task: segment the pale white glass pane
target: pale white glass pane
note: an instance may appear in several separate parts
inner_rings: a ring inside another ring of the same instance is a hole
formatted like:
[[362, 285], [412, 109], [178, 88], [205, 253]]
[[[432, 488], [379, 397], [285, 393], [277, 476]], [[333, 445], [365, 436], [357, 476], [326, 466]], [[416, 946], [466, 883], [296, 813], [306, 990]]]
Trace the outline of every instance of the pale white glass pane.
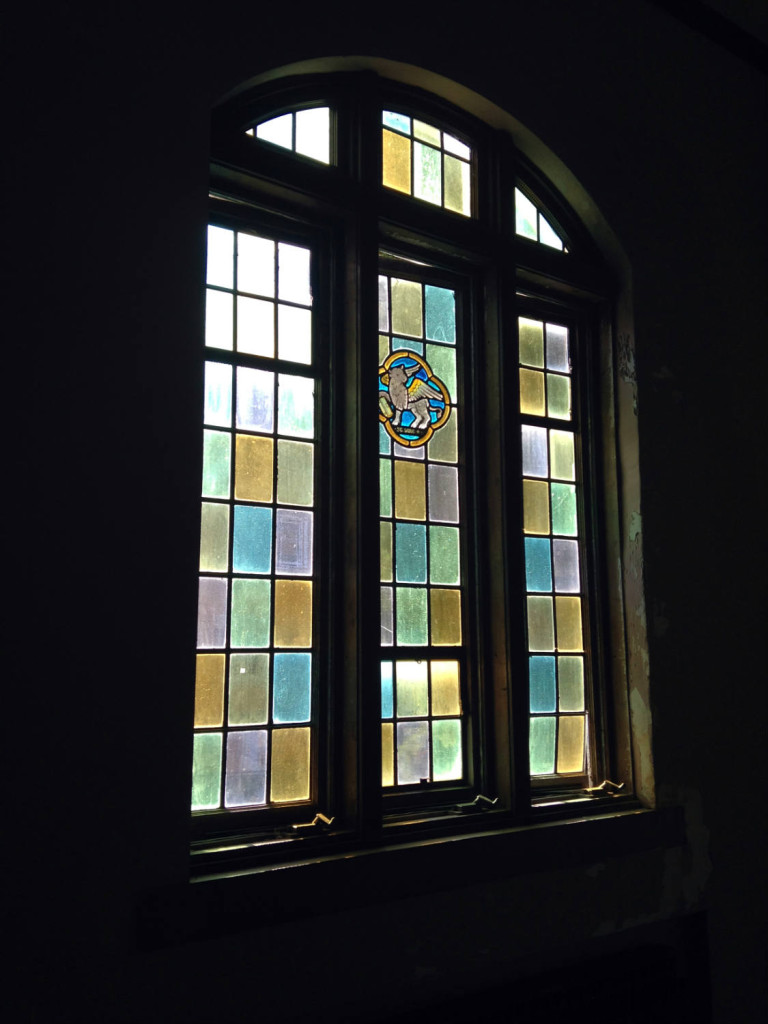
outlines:
[[446, 151], [466, 160], [470, 160], [471, 152], [469, 147], [451, 135], [443, 133], [443, 147]]
[[309, 306], [312, 302], [310, 286], [310, 251], [305, 248], [284, 243], [278, 243], [278, 296], [281, 300], [295, 302]]
[[389, 328], [389, 311], [387, 277], [379, 275], [378, 284], [379, 330], [386, 332]]
[[314, 381], [309, 378], [280, 374], [278, 378], [278, 430], [280, 434], [296, 437], [310, 438], [314, 436]]
[[380, 641], [382, 646], [392, 646], [393, 642], [393, 591], [391, 587], [381, 587], [381, 637]]
[[274, 411], [274, 373], [246, 367], [240, 367], [237, 371], [236, 423], [238, 428], [266, 433], [271, 433], [273, 429]]
[[226, 427], [231, 427], [232, 405], [232, 367], [226, 364], [211, 362], [205, 362], [205, 392], [204, 421], [206, 425]]
[[552, 543], [556, 592], [564, 593], [578, 593], [580, 589], [580, 579], [578, 545], [577, 541], [555, 539]]
[[535, 205], [516, 187], [515, 192], [516, 222], [516, 233], [523, 236], [534, 240], [538, 240], [537, 225], [537, 211]]
[[328, 107], [320, 107], [296, 112], [296, 152], [327, 164], [329, 163], [330, 139], [330, 112]]
[[278, 354], [280, 358], [306, 364], [311, 363], [311, 310], [278, 304]]
[[430, 464], [428, 468], [429, 516], [430, 521], [436, 522], [459, 523], [458, 483], [458, 471], [454, 467], [436, 464]]
[[274, 338], [274, 303], [268, 300], [256, 299], [238, 295], [237, 300], [237, 352], [273, 358], [275, 353]]
[[238, 290], [270, 297], [275, 297], [275, 244], [273, 240], [238, 232]]
[[197, 645], [199, 649], [223, 648], [226, 644], [226, 626], [227, 594], [228, 580], [217, 577], [201, 577], [199, 582], [198, 619], [198, 630]]
[[288, 149], [293, 149], [292, 130], [292, 114], [288, 113], [269, 120], [256, 127], [256, 137]]
[[313, 513], [288, 509], [278, 509], [276, 513], [276, 534], [275, 573], [285, 575], [310, 576], [312, 572]]
[[550, 324], [546, 324], [546, 360], [548, 369], [564, 372], [570, 372], [568, 345], [568, 331], [566, 327]]
[[541, 243], [560, 250], [563, 250], [563, 243], [560, 237], [554, 230], [546, 219], [540, 214], [539, 229]]
[[209, 225], [208, 230], [207, 257], [207, 283], [223, 287], [232, 288], [233, 274], [234, 231]]
[[523, 475], [533, 477], [544, 478], [548, 476], [547, 432], [545, 428], [523, 425], [522, 434]]
[[233, 295], [229, 292], [222, 292], [208, 289], [206, 300], [206, 346], [222, 349], [232, 350], [233, 344]]

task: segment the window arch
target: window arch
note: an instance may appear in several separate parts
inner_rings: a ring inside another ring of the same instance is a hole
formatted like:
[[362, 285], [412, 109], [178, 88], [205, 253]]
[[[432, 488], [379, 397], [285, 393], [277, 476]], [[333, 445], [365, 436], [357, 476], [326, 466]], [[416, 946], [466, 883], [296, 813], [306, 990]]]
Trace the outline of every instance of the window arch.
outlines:
[[295, 856], [296, 840], [321, 846], [436, 831], [502, 826], [583, 808], [609, 776], [628, 788], [620, 651], [622, 638], [606, 573], [606, 454], [611, 429], [609, 405], [601, 391], [612, 289], [610, 276], [583, 227], [548, 181], [515, 148], [507, 134], [429, 93], [368, 72], [283, 78], [227, 104], [215, 116], [208, 253], [200, 600], [193, 810], [201, 851], [248, 834], [258, 857]]

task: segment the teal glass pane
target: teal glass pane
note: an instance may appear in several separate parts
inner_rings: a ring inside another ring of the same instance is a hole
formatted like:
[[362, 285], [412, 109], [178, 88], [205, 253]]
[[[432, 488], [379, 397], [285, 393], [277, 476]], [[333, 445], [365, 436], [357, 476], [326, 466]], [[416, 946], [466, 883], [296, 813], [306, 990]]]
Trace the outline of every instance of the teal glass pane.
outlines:
[[395, 558], [396, 579], [398, 582], [427, 583], [426, 537], [426, 527], [422, 525], [397, 522], [396, 527], [395, 539], [396, 543]]
[[531, 775], [544, 775], [554, 773], [555, 759], [555, 744], [556, 722], [554, 717], [537, 718], [533, 717], [530, 722], [529, 746], [530, 768]]
[[272, 566], [272, 509], [258, 506], [235, 505], [234, 517], [233, 558], [233, 571], [245, 573], [270, 573]]
[[275, 557], [275, 572], [284, 575], [308, 576], [312, 574], [313, 562], [312, 552], [313, 536], [313, 513], [288, 509], [278, 509], [276, 516]]
[[425, 285], [426, 339], [449, 344], [455, 344], [456, 336], [455, 311], [455, 291], [431, 285]]
[[551, 488], [552, 520], [552, 533], [567, 536], [577, 536], [577, 519], [576, 490], [574, 484], [552, 483]]
[[395, 112], [383, 110], [382, 113], [382, 123], [386, 126], [397, 130], [405, 134], [410, 134], [411, 128], [411, 121], [410, 117]]
[[447, 387], [451, 402], [455, 403], [457, 399], [456, 354], [455, 349], [439, 345], [428, 344], [426, 358], [433, 372]]
[[230, 807], [261, 805], [266, 804], [267, 730], [231, 731], [227, 738], [226, 778], [225, 785], [225, 806]]
[[220, 803], [222, 748], [222, 735], [217, 733], [194, 735], [193, 761], [192, 810], [200, 810], [216, 808]]
[[437, 584], [459, 585], [460, 581], [459, 544], [459, 530], [453, 527], [437, 526], [429, 526], [430, 583]]
[[314, 436], [314, 381], [309, 378], [280, 374], [278, 378], [278, 433], [288, 436], [310, 438]]
[[231, 434], [218, 431], [204, 430], [202, 497], [228, 498], [230, 491], [231, 451]]
[[385, 719], [393, 717], [393, 666], [392, 662], [382, 662], [381, 667], [381, 716]]
[[209, 426], [231, 427], [232, 413], [232, 367], [226, 364], [211, 362], [205, 362], [205, 392], [204, 423]]
[[555, 712], [556, 708], [556, 691], [555, 658], [547, 656], [530, 658], [529, 667], [530, 701], [530, 712], [535, 713]]
[[550, 542], [544, 538], [534, 538], [526, 537], [525, 541], [526, 587], [529, 592], [550, 592], [552, 588], [552, 580]]
[[426, 721], [417, 722], [402, 722], [397, 724], [397, 784], [402, 785], [417, 784], [422, 780], [429, 780], [429, 727]]
[[418, 198], [436, 205], [441, 205], [441, 155], [439, 150], [414, 141], [414, 173], [413, 194]]
[[382, 517], [388, 517], [392, 515], [392, 484], [391, 461], [388, 459], [379, 459], [379, 465], [380, 487], [380, 513]]
[[273, 721], [279, 723], [306, 722], [310, 720], [311, 695], [311, 653], [275, 653], [273, 661], [274, 668], [273, 685]]
[[240, 367], [237, 371], [236, 423], [238, 428], [265, 433], [273, 432], [274, 416], [274, 373], [245, 367]]
[[397, 645], [403, 645], [425, 646], [428, 642], [427, 613], [427, 589], [396, 587], [397, 610], [396, 614], [397, 622]]
[[416, 717], [422, 717], [428, 714], [429, 699], [428, 686], [428, 667], [426, 661], [398, 661], [396, 665], [397, 718]]
[[406, 349], [420, 355], [424, 355], [424, 347], [423, 343], [414, 340], [397, 337], [392, 337], [391, 347], [392, 351], [396, 351]]
[[270, 625], [271, 585], [270, 580], [250, 579], [233, 579], [232, 584], [231, 634], [231, 646], [237, 648], [260, 648], [267, 647], [269, 643]]
[[447, 719], [432, 721], [432, 739], [433, 779], [435, 782], [460, 779], [463, 773], [462, 759], [461, 724], [459, 719]]

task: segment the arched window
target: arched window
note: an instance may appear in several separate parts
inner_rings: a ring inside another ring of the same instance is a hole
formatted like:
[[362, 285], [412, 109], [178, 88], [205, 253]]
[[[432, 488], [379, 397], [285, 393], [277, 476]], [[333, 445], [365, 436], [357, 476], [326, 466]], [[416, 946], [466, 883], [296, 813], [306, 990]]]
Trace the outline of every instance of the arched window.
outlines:
[[429, 93], [367, 73], [280, 80], [224, 107], [215, 117], [206, 293], [204, 441], [193, 811], [201, 851], [247, 839], [256, 856], [294, 856], [298, 839], [319, 846], [500, 826], [583, 810], [600, 783], [617, 775], [621, 638], [607, 609], [613, 595], [604, 572], [611, 403], [604, 396], [611, 281], [586, 232], [550, 183], [517, 151], [510, 137]]

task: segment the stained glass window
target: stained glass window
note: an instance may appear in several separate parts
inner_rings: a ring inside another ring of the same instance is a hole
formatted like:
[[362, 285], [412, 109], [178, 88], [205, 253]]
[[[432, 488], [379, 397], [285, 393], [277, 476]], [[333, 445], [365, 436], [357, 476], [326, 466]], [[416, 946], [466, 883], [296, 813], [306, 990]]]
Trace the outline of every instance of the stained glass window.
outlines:
[[566, 250], [563, 240], [534, 202], [518, 188], [514, 189], [516, 234], [523, 237], [561, 251]]
[[260, 122], [246, 131], [247, 135], [308, 157], [325, 164], [331, 163], [330, 140], [330, 126], [331, 112], [328, 107], [312, 107], [289, 112]]
[[281, 804], [310, 798], [310, 762], [314, 740], [313, 679], [317, 654], [314, 625], [317, 412], [316, 408], [312, 318], [311, 249], [278, 239], [214, 225], [208, 231], [206, 344], [197, 672], [192, 806], [195, 810]]
[[423, 120], [385, 109], [382, 113], [382, 183], [387, 187], [412, 196], [426, 202], [470, 217], [472, 204], [471, 159], [472, 155], [470, 147], [455, 136]]

